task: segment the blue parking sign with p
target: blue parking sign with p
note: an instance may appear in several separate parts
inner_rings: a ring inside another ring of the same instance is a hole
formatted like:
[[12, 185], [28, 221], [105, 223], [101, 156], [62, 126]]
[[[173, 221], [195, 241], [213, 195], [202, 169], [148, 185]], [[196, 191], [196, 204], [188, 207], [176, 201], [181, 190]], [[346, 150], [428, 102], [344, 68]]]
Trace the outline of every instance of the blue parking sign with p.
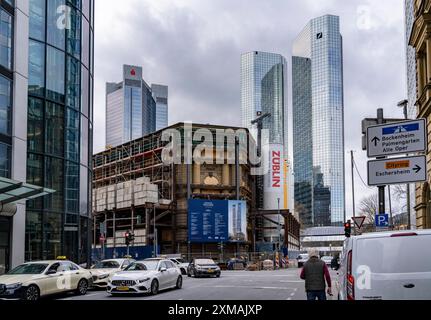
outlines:
[[375, 222], [376, 220], [376, 227], [383, 228], [385, 228], [389, 226], [389, 215], [387, 214], [378, 214], [380, 215], [376, 215]]

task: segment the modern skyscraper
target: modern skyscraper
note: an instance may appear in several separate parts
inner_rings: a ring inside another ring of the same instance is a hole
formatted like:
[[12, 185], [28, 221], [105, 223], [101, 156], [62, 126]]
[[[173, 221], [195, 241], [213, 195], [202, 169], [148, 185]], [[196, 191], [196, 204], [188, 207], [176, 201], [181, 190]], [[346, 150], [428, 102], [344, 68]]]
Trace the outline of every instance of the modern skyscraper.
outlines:
[[156, 131], [166, 128], [168, 125], [168, 112], [169, 108], [168, 99], [168, 87], [163, 85], [152, 84], [151, 88], [154, 99], [156, 103]]
[[143, 72], [141, 67], [125, 65], [123, 67], [123, 81], [119, 83], [107, 83], [106, 88], [106, 145], [110, 147], [114, 147], [128, 142], [144, 136], [155, 131], [156, 131], [156, 103], [154, 99], [150, 88], [144, 80], [142, 76]]
[[26, 1], [1, 1], [0, 6], [0, 274], [27, 260], [51, 259], [63, 254], [78, 263], [89, 262], [91, 202], [91, 166], [93, 115], [93, 50], [94, 0], [66, 2], [62, 0], [30, 0]]
[[409, 44], [411, 33], [413, 28], [413, 24], [415, 20], [414, 11], [414, 0], [405, 0], [405, 17], [406, 47], [407, 69], [407, 84], [408, 106], [408, 115], [410, 119], [415, 119], [417, 116], [417, 112], [416, 103], [417, 97], [416, 58], [416, 53], [415, 49], [411, 46]]
[[[281, 54], [253, 51], [242, 55], [241, 60], [241, 104], [242, 126], [249, 129], [253, 136], [257, 141], [257, 129], [250, 123], [261, 114], [269, 113], [272, 115], [264, 120], [263, 127], [268, 136], [266, 141], [262, 141], [263, 152], [268, 153], [267, 157], [269, 172], [262, 179], [262, 192], [258, 195], [258, 205], [266, 210], [289, 209], [289, 184], [285, 174], [288, 170], [287, 125], [287, 114], [286, 105], [287, 92], [286, 88], [287, 82], [287, 61]], [[263, 235], [264, 241], [273, 241], [279, 237], [275, 227], [275, 231], [266, 231]], [[279, 216], [270, 216], [270, 220], [277, 221]], [[266, 221], [267, 228], [277, 226]]]
[[303, 227], [338, 225], [342, 225], [345, 219], [344, 115], [343, 78], [343, 61], [342, 38], [340, 32], [339, 17], [331, 15], [326, 15], [310, 21], [294, 42], [292, 64], [292, 81], [294, 164], [295, 186], [295, 209], [299, 215]]
[[271, 113], [271, 117], [264, 120], [264, 129], [269, 130], [269, 143], [284, 145], [286, 141], [285, 130], [287, 126], [285, 121], [286, 103], [286, 90], [287, 78], [286, 71], [287, 63], [285, 58], [279, 54], [255, 51], [243, 54], [241, 58], [241, 104], [242, 126], [249, 129], [253, 133], [255, 140], [257, 137], [255, 127], [251, 125], [252, 120], [257, 119], [257, 112], [267, 113]]

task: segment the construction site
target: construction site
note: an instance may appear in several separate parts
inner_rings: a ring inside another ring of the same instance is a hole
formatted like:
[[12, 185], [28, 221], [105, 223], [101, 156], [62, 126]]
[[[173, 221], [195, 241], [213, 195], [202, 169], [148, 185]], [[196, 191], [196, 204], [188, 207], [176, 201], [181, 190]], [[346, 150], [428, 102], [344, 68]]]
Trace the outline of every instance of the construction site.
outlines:
[[[164, 130], [107, 150], [93, 156], [93, 259], [119, 257], [126, 252], [125, 234], [128, 230], [136, 236], [127, 252], [134, 257], [141, 258], [163, 254], [179, 254], [189, 259], [193, 256], [210, 256], [218, 260], [240, 255], [244, 256], [257, 251], [265, 230], [265, 217], [275, 213], [256, 210], [256, 178], [250, 174], [251, 166], [248, 160], [248, 147], [232, 151], [228, 147], [229, 136], [225, 141], [225, 149], [221, 152], [215, 147], [210, 155], [206, 149], [201, 155], [205, 158], [224, 159], [222, 161], [199, 163], [193, 160], [192, 164], [184, 164], [185, 134], [184, 123], [179, 123]], [[247, 241], [239, 243], [189, 243], [188, 226], [188, 199], [221, 200], [241, 200], [247, 203]], [[290, 248], [299, 250], [299, 224], [289, 211], [284, 210], [281, 214], [284, 218], [283, 225], [284, 245]], [[181, 163], [170, 163], [163, 160], [163, 152], [170, 142], [163, 135], [167, 129], [177, 131], [180, 137]], [[234, 135], [236, 131], [245, 129], [220, 126], [193, 124], [191, 135], [202, 129], [208, 130], [215, 136], [217, 132], [227, 131]], [[192, 143], [193, 152], [203, 142], [199, 140]], [[247, 130], [247, 139], [253, 139]], [[235, 162], [229, 161], [234, 156]]]

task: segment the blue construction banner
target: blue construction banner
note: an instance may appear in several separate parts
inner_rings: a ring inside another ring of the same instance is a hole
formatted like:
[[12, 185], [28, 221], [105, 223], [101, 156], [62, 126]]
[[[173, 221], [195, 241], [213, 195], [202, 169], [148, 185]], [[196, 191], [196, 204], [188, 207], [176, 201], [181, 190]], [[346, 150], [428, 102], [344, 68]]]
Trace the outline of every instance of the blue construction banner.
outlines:
[[189, 200], [188, 204], [189, 210], [188, 228], [189, 232], [189, 241], [192, 243], [196, 242], [201, 243], [207, 243], [228, 242], [228, 222], [229, 218], [228, 211], [228, 201], [216, 200]]

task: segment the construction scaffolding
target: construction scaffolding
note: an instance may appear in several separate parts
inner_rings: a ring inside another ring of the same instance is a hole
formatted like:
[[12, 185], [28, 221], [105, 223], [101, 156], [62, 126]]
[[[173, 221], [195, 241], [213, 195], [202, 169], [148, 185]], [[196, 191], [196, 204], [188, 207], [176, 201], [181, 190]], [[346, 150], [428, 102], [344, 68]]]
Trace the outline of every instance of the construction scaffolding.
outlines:
[[[136, 231], [139, 235], [135, 241], [136, 246], [146, 246], [154, 242], [157, 228], [166, 228], [175, 229], [175, 225], [172, 219], [168, 220], [166, 216], [175, 212], [175, 204], [173, 200], [173, 172], [173, 165], [165, 165], [162, 160], [161, 155], [163, 148], [167, 143], [162, 141], [160, 131], [147, 136], [107, 150], [93, 156], [93, 214], [94, 218], [93, 233], [93, 248], [103, 248], [107, 245], [115, 248], [125, 246], [124, 235], [126, 231]], [[169, 245], [172, 251], [174, 244], [172, 240]]]

